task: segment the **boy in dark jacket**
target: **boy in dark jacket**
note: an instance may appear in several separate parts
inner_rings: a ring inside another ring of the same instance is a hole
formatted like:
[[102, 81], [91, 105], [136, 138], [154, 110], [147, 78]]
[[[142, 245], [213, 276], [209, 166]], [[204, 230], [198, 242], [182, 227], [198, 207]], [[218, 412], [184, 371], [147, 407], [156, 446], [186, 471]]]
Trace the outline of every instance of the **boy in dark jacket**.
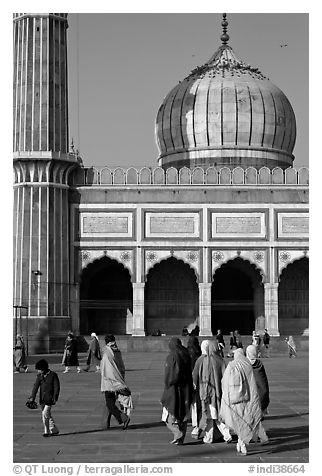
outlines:
[[44, 431], [43, 436], [46, 437], [57, 435], [59, 431], [55, 424], [51, 414], [51, 408], [58, 400], [60, 389], [60, 383], [57, 374], [49, 369], [48, 363], [45, 359], [41, 359], [35, 364], [35, 368], [39, 371], [29, 399], [30, 402], [34, 402], [39, 388], [40, 390], [39, 401], [42, 411], [42, 419], [44, 427]]

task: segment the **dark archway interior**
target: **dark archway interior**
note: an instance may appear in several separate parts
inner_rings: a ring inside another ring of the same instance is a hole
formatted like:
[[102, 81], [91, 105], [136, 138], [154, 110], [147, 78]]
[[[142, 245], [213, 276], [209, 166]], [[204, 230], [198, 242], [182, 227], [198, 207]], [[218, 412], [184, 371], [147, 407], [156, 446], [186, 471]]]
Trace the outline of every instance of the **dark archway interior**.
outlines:
[[263, 288], [259, 271], [250, 262], [237, 258], [222, 265], [215, 273], [212, 286], [211, 301], [211, 317], [212, 333], [216, 335], [217, 329], [221, 329], [222, 333], [226, 335], [235, 330], [239, 330], [240, 334], [249, 335], [256, 327], [255, 319], [261, 315], [264, 315], [264, 305]]
[[309, 258], [303, 258], [288, 265], [283, 271], [281, 275], [278, 292], [279, 320], [279, 331], [281, 335], [302, 335], [304, 331], [309, 328]]
[[176, 335], [181, 334], [183, 328], [193, 322], [199, 314], [199, 292], [195, 273], [188, 264], [172, 257], [157, 264], [149, 271], [145, 288], [145, 323], [147, 336], [150, 335], [158, 329], [167, 335]]
[[112, 333], [118, 335], [126, 334], [126, 317], [129, 309], [132, 313], [133, 307], [132, 302], [133, 296], [132, 285], [129, 272], [123, 265], [114, 260], [104, 257], [99, 260], [94, 261], [83, 271], [80, 289], [80, 330], [81, 334], [89, 334], [93, 332], [100, 334]]

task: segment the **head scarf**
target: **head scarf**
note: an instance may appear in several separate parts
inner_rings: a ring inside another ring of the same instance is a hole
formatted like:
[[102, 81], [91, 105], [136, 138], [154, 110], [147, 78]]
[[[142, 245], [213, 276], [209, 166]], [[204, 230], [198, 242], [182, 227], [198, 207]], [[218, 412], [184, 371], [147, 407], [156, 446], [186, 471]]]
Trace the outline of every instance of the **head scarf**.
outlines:
[[170, 353], [175, 359], [178, 363], [180, 368], [182, 363], [185, 364], [189, 363], [190, 365], [190, 359], [188, 351], [182, 344], [181, 340], [177, 338], [174, 337], [170, 339], [169, 344]]
[[208, 340], [203, 340], [201, 344], [201, 351], [202, 355], [205, 355], [209, 357], [209, 349], [210, 341]]
[[256, 361], [258, 356], [258, 352], [256, 346], [254, 345], [249, 345], [246, 349], [246, 356], [248, 359], [252, 364]]

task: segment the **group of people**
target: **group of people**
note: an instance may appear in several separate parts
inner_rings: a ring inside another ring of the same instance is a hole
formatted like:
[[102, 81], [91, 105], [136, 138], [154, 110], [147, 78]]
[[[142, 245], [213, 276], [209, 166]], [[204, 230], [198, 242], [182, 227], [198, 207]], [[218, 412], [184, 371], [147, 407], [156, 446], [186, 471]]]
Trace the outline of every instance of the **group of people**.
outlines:
[[233, 435], [237, 435], [237, 452], [247, 455], [247, 446], [251, 440], [259, 440], [263, 445], [269, 441], [262, 424], [269, 402], [269, 386], [264, 366], [257, 356], [257, 348], [253, 344], [247, 347], [245, 356], [243, 348], [235, 346], [232, 350], [234, 359], [228, 363], [227, 368], [221, 354], [221, 350], [217, 340], [203, 340], [200, 347], [197, 336], [191, 336], [188, 341], [187, 348], [183, 346], [180, 339], [173, 337], [169, 343], [169, 352], [165, 364], [164, 391], [161, 399], [162, 409], [162, 419], [173, 434], [172, 444], [183, 445], [186, 434], [188, 421], [191, 415], [192, 429], [192, 437], [197, 438], [202, 438], [204, 443], [214, 443], [218, 431], [227, 443], [233, 441]]
[[[164, 390], [161, 398], [162, 410], [162, 419], [173, 434], [172, 444], [183, 445], [186, 434], [188, 422], [191, 418], [192, 428], [191, 437], [198, 439], [202, 439], [204, 443], [214, 443], [220, 436], [229, 444], [237, 436], [237, 452], [247, 455], [247, 446], [251, 440], [267, 443], [268, 439], [262, 423], [269, 404], [269, 386], [264, 366], [258, 357], [259, 349], [257, 335], [253, 335], [253, 342], [244, 351], [239, 333], [234, 335], [234, 343], [230, 343], [232, 359], [226, 366], [223, 356], [224, 340], [219, 330], [213, 340], [203, 340], [200, 346], [198, 336], [189, 336], [187, 347], [183, 346], [180, 339], [174, 337], [169, 340], [169, 353], [165, 361]], [[115, 337], [110, 334], [105, 336], [105, 345], [101, 351], [97, 335], [92, 332], [85, 371], [89, 370], [93, 362], [101, 375], [101, 390], [103, 394], [107, 411], [106, 427], [110, 427], [110, 422], [112, 415], [124, 429], [128, 428], [133, 405], [130, 389], [125, 381], [125, 368], [122, 355], [115, 341]], [[48, 361], [41, 359], [35, 364], [38, 374], [27, 404], [31, 408], [35, 401], [38, 389], [44, 430], [43, 436], [53, 436], [60, 433], [51, 414], [52, 407], [59, 400], [60, 384], [57, 373], [49, 369]], [[78, 341], [70, 332], [66, 340], [63, 361], [66, 367], [64, 374], [74, 365], [79, 372], [77, 349], [73, 342]], [[294, 341], [291, 337], [286, 340], [290, 348], [290, 358], [296, 351]], [[21, 350], [19, 343], [16, 350]]]
[[[104, 395], [105, 403], [107, 410], [107, 420], [106, 425], [109, 427], [112, 414], [125, 431], [128, 427], [130, 420], [130, 415], [133, 408], [133, 404], [130, 390], [125, 381], [125, 368], [122, 356], [115, 341], [115, 337], [111, 334], [105, 336], [105, 346], [101, 351], [96, 333], [92, 333], [92, 337], [87, 360], [87, 366], [85, 370], [89, 370], [92, 360], [96, 363], [96, 368], [101, 372], [101, 391]], [[42, 419], [44, 431], [43, 436], [46, 437], [58, 435], [60, 433], [52, 415], [52, 408], [58, 400], [60, 392], [60, 382], [57, 373], [51, 370], [46, 359], [40, 359], [35, 365], [36, 370], [38, 371], [37, 376], [30, 395], [26, 404], [30, 408], [36, 408], [35, 400], [39, 389], [39, 402], [42, 412]], [[69, 367], [73, 365], [79, 368], [78, 360], [75, 356], [75, 346], [70, 342], [74, 339], [74, 335], [69, 335], [66, 341], [64, 356], [66, 367], [64, 373], [69, 372]]]
[[[71, 332], [69, 332], [65, 341], [62, 363], [65, 367], [64, 373], [68, 373], [71, 367], [76, 367], [77, 374], [81, 372], [81, 369], [79, 365], [78, 354], [78, 344], [76, 336]], [[96, 364], [96, 372], [100, 372], [100, 362], [102, 358], [99, 342], [97, 335], [93, 332], [91, 335], [91, 340], [89, 346], [86, 364], [86, 367], [82, 370], [88, 372], [92, 363]]]

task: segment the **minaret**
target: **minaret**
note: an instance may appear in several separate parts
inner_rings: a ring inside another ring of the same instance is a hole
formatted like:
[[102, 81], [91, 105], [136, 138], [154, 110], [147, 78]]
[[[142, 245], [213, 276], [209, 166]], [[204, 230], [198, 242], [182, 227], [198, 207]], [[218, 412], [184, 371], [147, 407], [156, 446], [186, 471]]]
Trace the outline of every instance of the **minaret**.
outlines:
[[68, 153], [68, 99], [67, 68], [67, 13], [47, 13], [43, 14], [15, 13], [14, 18], [14, 84], [13, 93], [14, 129], [13, 133], [14, 199], [14, 306], [27, 306], [27, 319], [19, 319], [15, 329], [28, 334], [30, 350], [37, 352], [55, 350], [53, 343], [58, 342], [70, 327], [70, 292], [71, 284], [69, 278], [69, 180], [71, 171], [78, 165], [77, 156]]

